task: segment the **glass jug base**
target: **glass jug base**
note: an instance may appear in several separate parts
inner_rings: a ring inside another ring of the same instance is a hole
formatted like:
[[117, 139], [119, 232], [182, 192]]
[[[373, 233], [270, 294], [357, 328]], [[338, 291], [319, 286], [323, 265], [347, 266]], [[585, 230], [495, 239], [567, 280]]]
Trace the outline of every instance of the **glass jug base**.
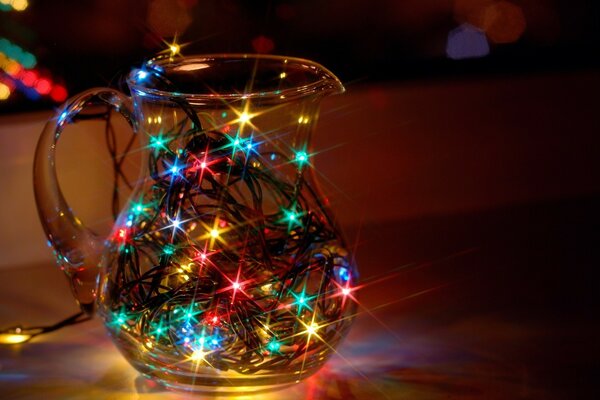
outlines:
[[149, 378], [152, 379], [165, 388], [169, 390], [191, 392], [201, 394], [215, 394], [236, 396], [253, 394], [266, 393], [282, 390], [295, 384], [293, 382], [278, 384], [266, 384], [258, 386], [224, 386], [216, 385], [212, 386], [193, 384], [186, 384], [158, 379]]
[[[304, 358], [302, 363], [296, 364], [287, 364], [280, 369], [273, 369], [251, 373], [242, 373], [232, 369], [217, 369], [212, 366], [209, 361], [181, 361], [179, 356], [162, 357], [155, 352], [150, 351], [144, 346], [140, 346], [138, 338], [131, 335], [127, 330], [123, 329], [118, 333], [108, 330], [115, 341], [117, 348], [135, 369], [144, 377], [160, 385], [166, 389], [210, 394], [237, 395], [276, 391], [295, 384], [318, 372], [328, 359], [328, 354], [311, 354]], [[331, 343], [332, 347], [336, 345], [335, 341]]]
[[142, 376], [168, 390], [210, 394], [239, 395], [263, 393], [271, 392], [281, 390], [296, 384], [317, 372], [320, 368], [315, 368], [310, 371], [303, 371], [301, 376], [296, 374], [292, 375], [284, 374], [259, 377], [238, 378], [234, 378], [218, 376], [209, 376], [189, 375], [183, 372], [172, 371], [166, 372], [149, 371], [146, 366], [133, 364]]

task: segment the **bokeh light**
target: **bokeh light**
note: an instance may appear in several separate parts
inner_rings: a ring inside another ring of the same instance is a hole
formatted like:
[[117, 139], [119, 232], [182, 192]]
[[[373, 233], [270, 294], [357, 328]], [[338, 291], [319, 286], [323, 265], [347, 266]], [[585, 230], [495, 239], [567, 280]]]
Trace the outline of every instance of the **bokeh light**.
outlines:
[[262, 35], [253, 39], [251, 43], [254, 50], [258, 53], [264, 54], [265, 53], [269, 53], [273, 51], [275, 47], [274, 41], [270, 38]]
[[182, 34], [189, 27], [193, 20], [189, 9], [194, 5], [194, 2], [189, 2], [166, 0], [152, 0], [148, 6], [147, 23], [154, 33], [162, 37], [171, 37]]
[[23, 67], [28, 68], [33, 68], [37, 64], [37, 60], [35, 56], [29, 52], [24, 50], [19, 46], [4, 38], [0, 38], [0, 51], [5, 57], [16, 61], [23, 65]]
[[4, 84], [5, 83], [0, 82], [0, 100], [7, 100], [11, 93], [11, 90], [8, 85]]
[[0, 0], [0, 10], [4, 11], [8, 11], [12, 10], [17, 11], [24, 11], [29, 5], [28, 1], [26, 0]]
[[527, 25], [524, 13], [521, 7], [508, 1], [502, 0], [455, 0], [454, 5], [454, 17], [460, 23], [466, 23], [480, 29], [485, 32], [486, 36], [491, 42], [499, 44], [510, 43], [516, 42], [524, 33]]
[[56, 102], [62, 102], [66, 100], [67, 96], [68, 95], [66, 90], [63, 86], [59, 85], [55, 85], [52, 90], [50, 94], [50, 97]]
[[517, 41], [522, 35], [526, 28], [526, 23], [522, 8], [507, 1], [500, 1], [487, 7], [483, 15], [483, 28], [488, 38], [495, 43], [512, 43]]
[[448, 57], [457, 60], [462, 59], [483, 57], [489, 54], [490, 48], [485, 33], [480, 29], [469, 24], [466, 23], [450, 31], [447, 42], [446, 51]]
[[35, 86], [35, 88], [40, 94], [45, 95], [49, 94], [52, 88], [52, 84], [51, 83], [48, 79], [43, 78], [38, 80]]
[[454, 0], [454, 19], [460, 24], [467, 23], [478, 28], [482, 29], [483, 25], [483, 19], [486, 8], [493, 4], [497, 0]]

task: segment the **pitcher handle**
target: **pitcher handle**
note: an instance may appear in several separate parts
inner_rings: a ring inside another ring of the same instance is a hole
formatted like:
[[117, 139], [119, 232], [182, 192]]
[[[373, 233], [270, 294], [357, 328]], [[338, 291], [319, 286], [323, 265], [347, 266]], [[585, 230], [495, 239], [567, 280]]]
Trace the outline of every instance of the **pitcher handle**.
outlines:
[[105, 239], [99, 237], [81, 223], [68, 205], [59, 187], [55, 166], [56, 145], [65, 126], [76, 121], [76, 117], [85, 107], [93, 105], [108, 105], [120, 113], [135, 130], [131, 101], [127, 96], [115, 90], [107, 88], [95, 88], [83, 92], [68, 100], [57, 115], [46, 124], [38, 142], [35, 153], [33, 174], [35, 198], [40, 219], [49, 242], [62, 269], [69, 280], [72, 292], [82, 310], [89, 315], [94, 313], [98, 281], [101, 272], [100, 263]]

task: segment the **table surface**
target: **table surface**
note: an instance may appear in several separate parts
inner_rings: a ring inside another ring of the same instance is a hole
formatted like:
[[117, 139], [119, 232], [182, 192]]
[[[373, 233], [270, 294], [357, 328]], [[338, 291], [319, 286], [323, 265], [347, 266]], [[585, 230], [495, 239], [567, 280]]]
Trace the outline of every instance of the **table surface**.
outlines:
[[[334, 195], [335, 210], [345, 227], [361, 273], [360, 312], [350, 333], [335, 355], [317, 375], [285, 390], [259, 396], [265, 399], [600, 399], [598, 292], [597, 268], [600, 264], [598, 245], [600, 176], [597, 101], [578, 101], [598, 92], [600, 75], [595, 73], [407, 85], [393, 88], [370, 86], [354, 91], [323, 109], [315, 148], [331, 149], [315, 158], [320, 173], [340, 188]], [[51, 263], [36, 216], [31, 186], [31, 157], [42, 120], [26, 125], [27, 117], [15, 116], [0, 120], [0, 179], [4, 187], [0, 213], [0, 326], [51, 324], [77, 311], [61, 272]], [[0, 399], [171, 399], [200, 397], [165, 391], [140, 377], [118, 352], [97, 319], [34, 339], [25, 345], [0, 346]], [[75, 157], [60, 180], [67, 196], [87, 222], [93, 219], [81, 212], [72, 193], [82, 186], [80, 170], [95, 147], [64, 143], [63, 149]], [[83, 203], [100, 196], [93, 191]]]
[[[598, 218], [593, 212], [599, 198], [589, 197], [572, 200], [521, 205], [475, 213], [421, 218], [410, 221], [367, 224], [349, 231], [349, 236], [356, 239], [358, 262], [362, 272], [361, 308], [353, 329], [333, 359], [317, 374], [306, 381], [282, 391], [261, 395], [264, 399], [533, 399], [594, 398], [598, 374], [597, 282], [592, 278], [598, 260], [596, 255]], [[37, 338], [28, 344], [0, 348], [0, 394], [2, 399], [71, 399], [138, 399], [199, 397], [166, 391], [139, 376], [118, 352], [105, 333], [98, 319]], [[4, 325], [15, 323], [50, 323], [76, 311], [61, 273], [51, 264], [0, 271], [0, 322]]]

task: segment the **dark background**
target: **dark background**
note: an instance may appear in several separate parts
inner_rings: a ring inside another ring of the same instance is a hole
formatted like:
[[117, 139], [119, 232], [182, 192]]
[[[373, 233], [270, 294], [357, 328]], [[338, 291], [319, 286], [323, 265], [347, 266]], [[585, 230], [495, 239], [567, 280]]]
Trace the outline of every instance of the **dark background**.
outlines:
[[[0, 35], [37, 57], [36, 73], [66, 87], [69, 95], [93, 86], [118, 85], [118, 79], [132, 66], [166, 48], [174, 39], [183, 44], [182, 54], [222, 52], [263, 52], [305, 57], [322, 63], [338, 74], [344, 83], [469, 78], [490, 74], [538, 74], [545, 71], [556, 71], [597, 69], [600, 38], [599, 3], [587, 0], [394, 0], [266, 1], [164, 0], [142, 1], [137, 0], [49, 1], [31, 0], [25, 10], [18, 12], [5, 4], [0, 12]], [[490, 54], [451, 60], [447, 49], [450, 32], [468, 23], [485, 34]], [[35, 93], [14, 81], [11, 96], [0, 102], [0, 113], [49, 108], [60, 102], [47, 95], [35, 99]], [[5, 83], [11, 79], [0, 69], [0, 79]]]

